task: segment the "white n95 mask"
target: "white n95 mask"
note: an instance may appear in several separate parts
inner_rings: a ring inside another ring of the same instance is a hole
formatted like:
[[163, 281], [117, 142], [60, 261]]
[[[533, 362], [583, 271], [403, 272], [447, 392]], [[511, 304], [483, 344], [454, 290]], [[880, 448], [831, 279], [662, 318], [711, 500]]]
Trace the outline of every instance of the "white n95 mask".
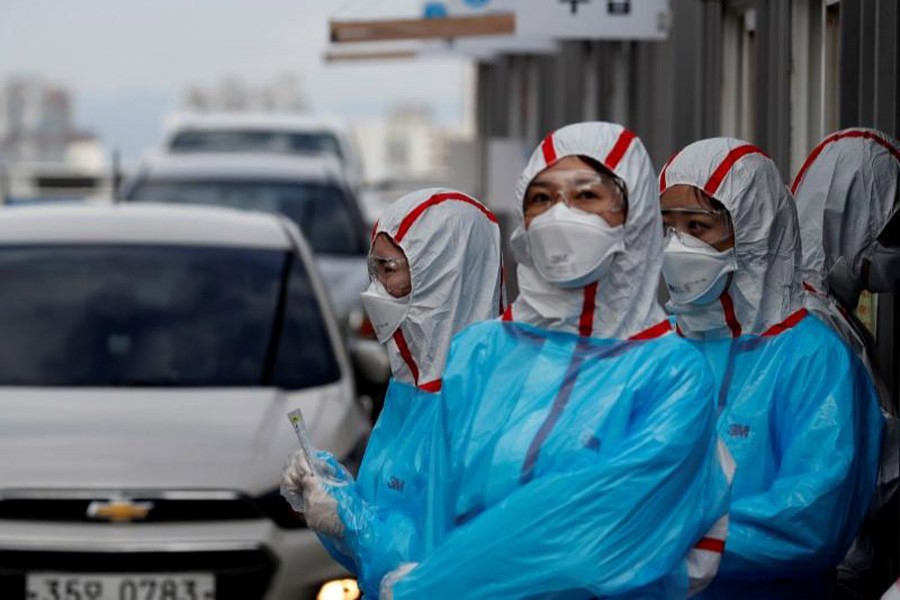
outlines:
[[[534, 268], [547, 281], [562, 288], [572, 288], [581, 287], [598, 280], [608, 271], [615, 254], [624, 251], [624, 226], [610, 226], [601, 216], [569, 207], [563, 202], [557, 202], [552, 208], [532, 219], [526, 232], [527, 250]], [[514, 252], [519, 253], [520, 249], [513, 243]]]
[[362, 304], [371, 322], [378, 341], [383, 344], [387, 342], [406, 318], [409, 309], [411, 293], [399, 298], [389, 294], [381, 282], [376, 279], [371, 282], [367, 290], [361, 293]]
[[736, 254], [733, 248], [720, 252], [708, 244], [690, 235], [668, 228], [663, 249], [662, 273], [671, 298], [677, 303], [704, 306], [717, 300], [725, 290], [728, 284], [728, 274], [737, 270]]

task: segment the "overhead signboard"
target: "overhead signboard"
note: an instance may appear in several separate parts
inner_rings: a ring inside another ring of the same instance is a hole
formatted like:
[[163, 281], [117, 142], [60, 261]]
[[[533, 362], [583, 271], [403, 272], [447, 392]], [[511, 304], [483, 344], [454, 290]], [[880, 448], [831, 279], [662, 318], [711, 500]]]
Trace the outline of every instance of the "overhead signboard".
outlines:
[[515, 15], [515, 36], [570, 39], [663, 40], [668, 36], [669, 22], [669, 0], [443, 0], [424, 3], [425, 11], [440, 12], [440, 5], [448, 17], [473, 16], [510, 12]]

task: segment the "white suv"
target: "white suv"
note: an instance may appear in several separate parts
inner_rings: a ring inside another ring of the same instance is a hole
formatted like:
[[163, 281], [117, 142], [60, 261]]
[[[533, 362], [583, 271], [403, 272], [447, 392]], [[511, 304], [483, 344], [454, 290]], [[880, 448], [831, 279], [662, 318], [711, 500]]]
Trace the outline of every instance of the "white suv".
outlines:
[[302, 407], [315, 443], [352, 463], [360, 456], [368, 431], [365, 413], [355, 400], [348, 361], [310, 254], [297, 228], [284, 217], [205, 207], [145, 205], [14, 208], [0, 212], [0, 473], [0, 598], [7, 600], [232, 600], [313, 598], [320, 584], [343, 573], [277, 492], [282, 465], [298, 444], [285, 414]]

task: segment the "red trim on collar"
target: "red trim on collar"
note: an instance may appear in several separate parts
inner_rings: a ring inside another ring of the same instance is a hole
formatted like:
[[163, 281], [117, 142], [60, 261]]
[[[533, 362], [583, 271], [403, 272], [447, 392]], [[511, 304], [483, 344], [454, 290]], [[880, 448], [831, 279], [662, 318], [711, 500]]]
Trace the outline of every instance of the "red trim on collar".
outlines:
[[449, 200], [464, 202], [473, 206], [479, 210], [491, 221], [496, 224], [498, 221], [495, 215], [482, 204], [470, 197], [460, 193], [452, 192], [435, 194], [417, 206], [407, 214], [401, 222], [394, 237], [394, 242], [399, 244], [415, 221], [429, 208], [436, 205]]
[[704, 191], [711, 196], [715, 194], [730, 170], [739, 159], [750, 154], [760, 154], [767, 156], [761, 149], [751, 144], [746, 144], [735, 148], [731, 150], [722, 162], [716, 169], [704, 187]]
[[514, 320], [512, 310], [513, 310], [513, 306], [511, 303], [502, 314], [501, 320], [505, 322], [511, 322]]
[[437, 379], [422, 384], [418, 386], [420, 390], [431, 393], [436, 393], [440, 391], [442, 386], [442, 379]]
[[694, 548], [708, 551], [720, 554], [724, 553], [725, 544], [724, 540], [708, 537], [704, 537], [694, 545]]
[[581, 314], [579, 320], [579, 335], [588, 337], [592, 334], [595, 309], [596, 295], [598, 286], [598, 282], [593, 282], [583, 288], [583, 304]]
[[659, 191], [660, 195], [666, 191], [667, 187], [666, 174], [667, 170], [672, 163], [681, 151], [677, 151], [672, 154], [668, 161], [665, 164], [660, 174], [659, 187]]
[[775, 336], [796, 325], [808, 315], [808, 312], [806, 308], [802, 308], [789, 315], [783, 322], [773, 325], [760, 335], [764, 336]]
[[618, 138], [615, 144], [608, 154], [603, 162], [609, 169], [614, 171], [630, 146], [633, 140], [637, 137], [635, 133], [627, 129], [623, 129]]
[[546, 165], [549, 166], [557, 161], [557, 154], [554, 146], [553, 135], [551, 132], [542, 142], [541, 147], [544, 160]]
[[796, 176], [791, 186], [791, 193], [795, 194], [806, 172], [822, 151], [830, 144], [842, 139], [849, 138], [862, 138], [870, 140], [880, 145], [886, 149], [898, 160], [900, 160], [900, 151], [884, 138], [872, 132], [860, 130], [851, 130], [833, 134], [827, 137], [814, 148], [801, 167]]
[[392, 337], [398, 347], [401, 356], [411, 371], [415, 384], [418, 385], [419, 375], [419, 370], [411, 353], [401, 330], [398, 328], [394, 333]]
[[636, 341], [641, 340], [645, 340], [657, 338], [673, 330], [669, 320], [665, 320], [629, 337], [628, 339]]
[[820, 293], [816, 288], [807, 282], [803, 281], [802, 284], [804, 290], [811, 293]]
[[733, 337], [739, 337], [742, 332], [742, 327], [737, 318], [734, 309], [733, 301], [727, 291], [722, 294], [720, 299], [725, 315], [725, 319], [728, 326], [731, 330]]

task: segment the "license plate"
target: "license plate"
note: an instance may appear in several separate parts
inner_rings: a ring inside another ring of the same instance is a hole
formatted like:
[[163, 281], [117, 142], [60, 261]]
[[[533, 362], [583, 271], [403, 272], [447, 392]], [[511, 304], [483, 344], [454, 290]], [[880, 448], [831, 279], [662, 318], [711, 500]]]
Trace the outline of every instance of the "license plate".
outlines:
[[26, 600], [215, 600], [215, 578], [213, 574], [194, 573], [160, 574], [79, 574], [43, 573], [28, 575], [26, 579]]

